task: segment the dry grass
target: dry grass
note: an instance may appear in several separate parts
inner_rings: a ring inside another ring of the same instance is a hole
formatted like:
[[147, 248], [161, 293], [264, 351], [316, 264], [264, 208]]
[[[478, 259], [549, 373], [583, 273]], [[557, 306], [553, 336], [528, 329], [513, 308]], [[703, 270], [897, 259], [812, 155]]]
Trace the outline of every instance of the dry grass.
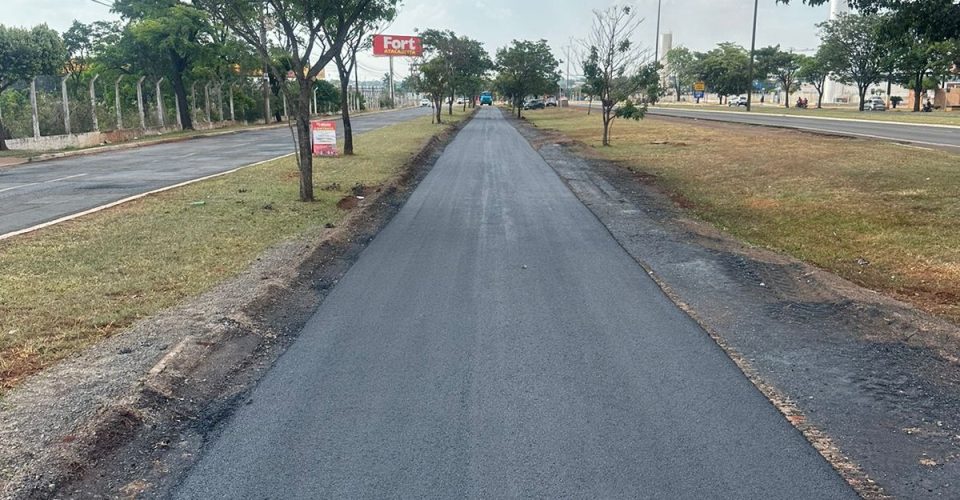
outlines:
[[601, 118], [573, 109], [530, 113], [527, 118], [542, 128], [557, 129], [630, 169], [654, 175], [658, 183], [672, 193], [682, 206], [689, 207], [697, 216], [750, 243], [777, 250], [822, 267], [869, 288], [883, 292], [960, 322], [960, 162], [960, 155], [867, 140], [821, 136], [780, 129], [648, 118], [640, 122], [614, 121], [611, 148], [600, 147]]
[[[853, 119], [877, 121], [885, 121], [922, 124], [931, 124], [960, 126], [960, 112], [944, 112], [940, 111], [929, 113], [913, 112], [911, 105], [881, 112], [867, 111], [861, 112], [855, 107], [828, 107], [820, 109], [813, 107], [806, 109], [795, 109], [792, 102], [790, 108], [768, 104], [764, 105], [754, 105], [751, 112], [794, 115], [799, 116]], [[673, 107], [680, 109], [726, 111], [747, 113], [745, 109], [718, 105], [696, 105], [674, 104], [667, 102], [662, 104], [663, 107]]]
[[335, 206], [358, 182], [368, 186], [380, 185], [397, 175], [402, 164], [441, 128], [430, 124], [430, 117], [423, 117], [407, 123], [369, 132], [356, 137], [357, 157], [315, 160], [316, 203], [297, 202], [298, 176], [292, 156], [235, 173], [141, 199], [103, 212], [0, 242], [0, 394], [27, 376], [158, 311], [204, 291], [247, 267], [262, 251], [279, 242], [342, 220], [346, 214]]

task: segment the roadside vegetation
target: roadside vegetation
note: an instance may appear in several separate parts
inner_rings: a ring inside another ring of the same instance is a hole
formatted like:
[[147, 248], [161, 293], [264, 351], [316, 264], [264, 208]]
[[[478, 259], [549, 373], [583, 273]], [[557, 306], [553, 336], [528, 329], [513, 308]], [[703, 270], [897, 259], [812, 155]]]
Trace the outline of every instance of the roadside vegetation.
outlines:
[[960, 192], [960, 156], [952, 153], [867, 140], [815, 135], [796, 131], [729, 124], [708, 124], [658, 119], [618, 122], [612, 131], [615, 139], [611, 146], [601, 147], [600, 117], [577, 109], [554, 109], [529, 114], [528, 119], [540, 128], [557, 130], [581, 143], [588, 154], [606, 158], [651, 179], [694, 215], [749, 243], [791, 255], [871, 289], [882, 292], [960, 323], [960, 231], [960, 206], [955, 193]]
[[[125, 328], [134, 322], [203, 292], [246, 268], [264, 250], [282, 241], [306, 235], [321, 237], [327, 224], [339, 224], [348, 213], [337, 206], [359, 184], [372, 189], [399, 175], [401, 167], [439, 129], [426, 117], [356, 136], [357, 156], [317, 159], [314, 179], [318, 199], [312, 203], [296, 202], [300, 178], [295, 158], [290, 156], [223, 176], [148, 197], [81, 218], [0, 242], [0, 371], [0, 395], [24, 378]], [[467, 115], [456, 109], [446, 123], [456, 123]]]

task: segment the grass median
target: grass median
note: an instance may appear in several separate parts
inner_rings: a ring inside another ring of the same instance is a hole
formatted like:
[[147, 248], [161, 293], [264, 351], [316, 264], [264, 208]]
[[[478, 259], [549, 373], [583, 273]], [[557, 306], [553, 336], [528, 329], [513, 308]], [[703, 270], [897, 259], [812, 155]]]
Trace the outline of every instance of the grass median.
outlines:
[[[932, 125], [950, 125], [960, 127], [960, 112], [949, 112], [937, 111], [929, 113], [913, 112], [911, 106], [901, 107], [881, 112], [877, 111], [859, 111], [857, 107], [834, 107], [798, 109], [791, 102], [791, 107], [755, 104], [752, 108], [752, 113], [777, 114], [782, 114], [801, 117], [811, 117], [834, 118], [876, 121], [884, 121]], [[723, 111], [748, 113], [744, 108], [731, 107], [724, 105], [699, 105], [662, 103], [659, 107], [683, 110]]]
[[[443, 129], [430, 123], [430, 115], [355, 136], [356, 156], [314, 160], [315, 203], [298, 202], [298, 173], [293, 156], [247, 168], [224, 176], [150, 196], [88, 216], [0, 242], [0, 395], [26, 377], [152, 314], [205, 291], [246, 268], [258, 255], [279, 242], [321, 230], [328, 223], [338, 224], [347, 214], [336, 206], [358, 183], [368, 187], [380, 186], [400, 174], [403, 164], [423, 146], [426, 140]], [[444, 117], [447, 123], [459, 121], [467, 115], [455, 110], [455, 117]]]
[[909, 302], [960, 323], [960, 198], [960, 155], [876, 141], [809, 134], [792, 130], [679, 120], [648, 118], [638, 122], [618, 120], [612, 124], [612, 147], [600, 146], [601, 124], [599, 114], [588, 115], [581, 109], [528, 112], [527, 118], [541, 128], [555, 129], [585, 145], [592, 152], [639, 173], [648, 174], [694, 214], [745, 241], [788, 254], [838, 274], [864, 286]]

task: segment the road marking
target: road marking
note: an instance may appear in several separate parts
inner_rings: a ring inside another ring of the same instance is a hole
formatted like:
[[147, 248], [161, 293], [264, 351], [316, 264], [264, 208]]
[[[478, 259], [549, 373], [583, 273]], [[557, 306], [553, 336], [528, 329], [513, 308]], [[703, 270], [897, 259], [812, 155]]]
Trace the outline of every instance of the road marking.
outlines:
[[50, 221], [0, 235], [0, 240], [2, 240], [27, 233], [74, 219], [110, 208], [154, 194], [170, 190], [206, 180], [230, 174], [246, 168], [255, 166], [294, 155], [296, 153], [288, 153], [283, 155], [276, 157], [242, 166], [226, 171], [182, 182], [135, 195], [80, 212], [72, 214]]
[[51, 183], [65, 180], [84, 176], [89, 174], [85, 173], [80, 173], [82, 174], [77, 174], [60, 178], [30, 183], [14, 186], [2, 189], [0, 189], [0, 193], [18, 189], [31, 186], [37, 185], [45, 183]]
[[76, 178], [88, 175], [87, 173], [80, 173], [82, 174], [77, 174], [50, 180], [44, 181], [42, 182], [45, 183], [50, 183], [57, 182], [74, 178]]

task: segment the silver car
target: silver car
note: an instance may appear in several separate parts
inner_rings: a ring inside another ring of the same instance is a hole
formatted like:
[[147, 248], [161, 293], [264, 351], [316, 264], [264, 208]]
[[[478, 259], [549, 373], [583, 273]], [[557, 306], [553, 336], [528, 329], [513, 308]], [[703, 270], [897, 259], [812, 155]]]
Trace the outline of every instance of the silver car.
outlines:
[[886, 111], [886, 104], [882, 97], [871, 97], [866, 100], [864, 104], [864, 111]]

